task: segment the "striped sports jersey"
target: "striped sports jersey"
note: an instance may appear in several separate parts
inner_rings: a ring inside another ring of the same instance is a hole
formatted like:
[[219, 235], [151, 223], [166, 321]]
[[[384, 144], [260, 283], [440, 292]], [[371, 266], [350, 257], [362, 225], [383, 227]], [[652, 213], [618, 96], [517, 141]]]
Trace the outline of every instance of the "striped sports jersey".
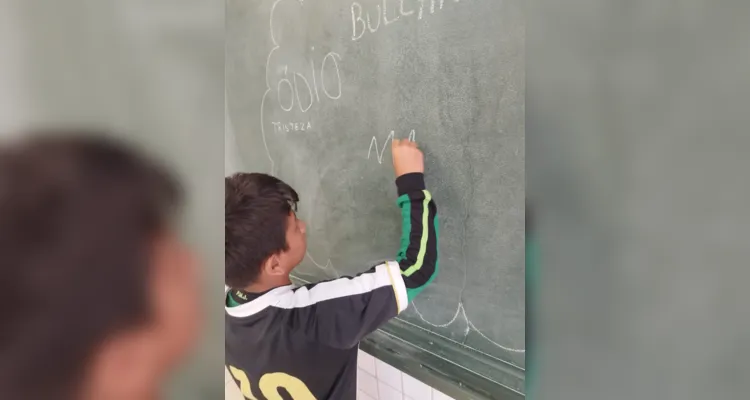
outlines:
[[396, 181], [399, 196], [397, 202], [401, 210], [402, 224], [400, 248], [394, 259], [383, 263], [353, 277], [345, 277], [297, 287], [291, 285], [278, 287], [259, 294], [227, 289], [225, 321], [225, 362], [245, 398], [259, 400], [284, 399], [290, 400], [355, 399], [358, 345], [361, 339], [398, 314], [435, 278], [438, 268], [438, 236], [437, 209], [430, 193], [425, 188], [423, 173], [402, 175]]

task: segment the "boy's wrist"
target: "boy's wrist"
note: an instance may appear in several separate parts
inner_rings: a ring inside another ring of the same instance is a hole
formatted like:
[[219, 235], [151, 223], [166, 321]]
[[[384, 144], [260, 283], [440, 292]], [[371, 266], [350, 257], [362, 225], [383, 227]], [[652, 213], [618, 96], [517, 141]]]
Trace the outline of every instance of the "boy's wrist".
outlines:
[[408, 173], [400, 176], [396, 178], [396, 184], [399, 197], [407, 193], [421, 191], [425, 189], [424, 174], [420, 172], [413, 173]]

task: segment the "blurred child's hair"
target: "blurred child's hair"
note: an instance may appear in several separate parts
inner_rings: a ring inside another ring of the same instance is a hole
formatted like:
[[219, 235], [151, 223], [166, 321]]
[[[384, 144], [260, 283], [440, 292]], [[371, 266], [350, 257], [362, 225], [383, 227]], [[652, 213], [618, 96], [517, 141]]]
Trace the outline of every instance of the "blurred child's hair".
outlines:
[[225, 284], [231, 288], [240, 290], [255, 281], [259, 274], [262, 263], [272, 255], [287, 250], [288, 246], [286, 239], [287, 219], [291, 212], [296, 211], [296, 206], [299, 199], [297, 192], [288, 185], [275, 177], [259, 173], [237, 173], [225, 179]]
[[148, 323], [150, 316], [149, 277], [153, 240], [168, 227], [170, 217], [180, 201], [181, 191], [177, 183], [165, 170], [141, 156], [133, 149], [105, 138], [97, 132], [47, 131], [32, 133], [23, 140], [0, 147], [0, 325], [0, 399], [74, 398], [81, 388], [87, 369], [100, 346], [114, 334]]

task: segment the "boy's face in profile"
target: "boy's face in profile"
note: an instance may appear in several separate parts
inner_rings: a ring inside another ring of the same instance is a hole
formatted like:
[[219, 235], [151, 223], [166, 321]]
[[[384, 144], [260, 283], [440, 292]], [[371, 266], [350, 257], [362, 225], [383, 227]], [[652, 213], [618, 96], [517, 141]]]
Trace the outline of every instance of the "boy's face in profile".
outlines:
[[296, 214], [293, 210], [287, 218], [286, 240], [287, 242], [288, 248], [281, 256], [282, 263], [287, 273], [294, 269], [295, 267], [301, 263], [306, 253], [306, 225], [302, 220], [298, 219]]

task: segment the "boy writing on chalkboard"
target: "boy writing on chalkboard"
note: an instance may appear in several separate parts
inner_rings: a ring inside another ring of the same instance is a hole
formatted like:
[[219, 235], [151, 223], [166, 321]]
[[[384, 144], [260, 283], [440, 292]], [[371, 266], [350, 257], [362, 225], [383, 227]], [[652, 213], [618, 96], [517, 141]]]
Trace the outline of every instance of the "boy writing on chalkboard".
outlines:
[[405, 309], [408, 303], [432, 281], [436, 275], [438, 259], [436, 206], [430, 193], [425, 189], [423, 155], [414, 142], [393, 139], [392, 153], [403, 226], [400, 246], [396, 259], [376, 266], [354, 277], [346, 277], [298, 287], [292, 285], [288, 274], [302, 261], [306, 251], [305, 224], [295, 216], [298, 194], [285, 183], [269, 175], [239, 173], [225, 179], [225, 278], [227, 286], [225, 324], [225, 358], [227, 367], [247, 399], [278, 398], [279, 393], [287, 393], [292, 399], [355, 399], [358, 344], [362, 338]]

